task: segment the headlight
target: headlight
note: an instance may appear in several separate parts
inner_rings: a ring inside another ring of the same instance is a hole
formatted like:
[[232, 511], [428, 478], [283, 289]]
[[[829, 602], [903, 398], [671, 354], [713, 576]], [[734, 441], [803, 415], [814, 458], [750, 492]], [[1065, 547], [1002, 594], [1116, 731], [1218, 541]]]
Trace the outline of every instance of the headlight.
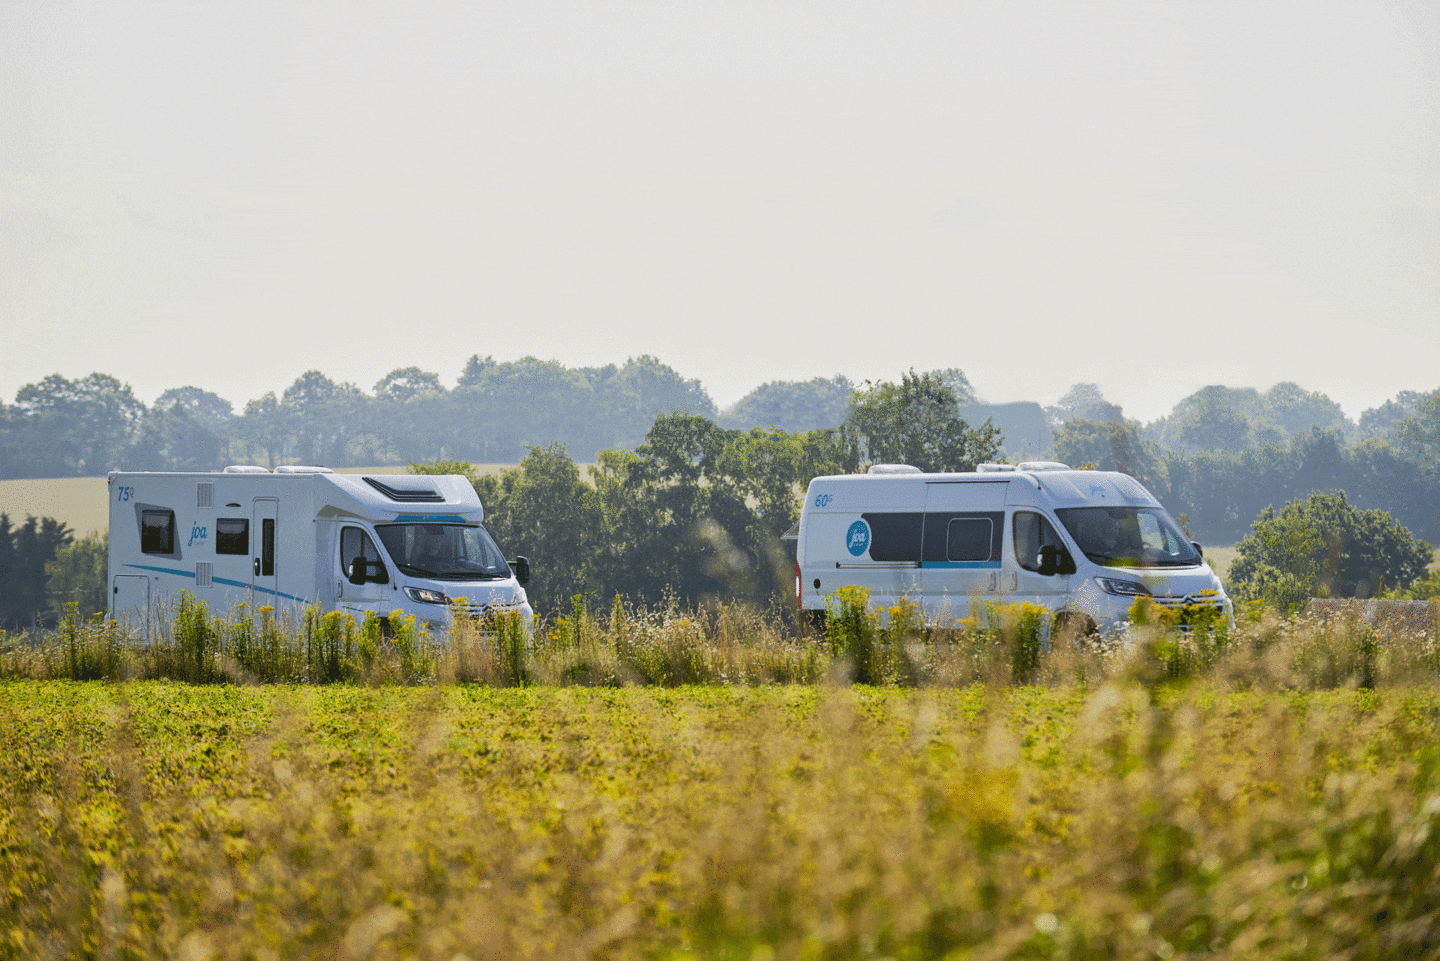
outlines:
[[408, 597], [418, 602], [441, 605], [450, 604], [449, 598], [444, 593], [429, 589], [406, 586], [404, 590]]
[[1106, 592], [1114, 595], [1135, 596], [1150, 596], [1151, 592], [1145, 585], [1131, 580], [1100, 577], [1095, 577], [1097, 584]]

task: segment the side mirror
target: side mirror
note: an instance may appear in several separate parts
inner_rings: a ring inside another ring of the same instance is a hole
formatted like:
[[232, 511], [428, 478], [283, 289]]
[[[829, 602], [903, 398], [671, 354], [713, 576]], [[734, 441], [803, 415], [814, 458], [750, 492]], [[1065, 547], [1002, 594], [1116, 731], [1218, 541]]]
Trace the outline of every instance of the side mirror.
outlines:
[[363, 585], [366, 581], [366, 577], [368, 569], [367, 561], [362, 555], [353, 559], [349, 570], [348, 579], [352, 585]]
[[1204, 555], [1202, 547], [1198, 541], [1193, 541], [1193, 539], [1190, 543], [1203, 560]]
[[1059, 549], [1051, 544], [1041, 548], [1039, 555], [1039, 563], [1038, 572], [1043, 576], [1055, 576], [1059, 571]]
[[1044, 576], [1054, 576], [1060, 574], [1071, 574], [1076, 573], [1076, 566], [1070, 554], [1065, 548], [1052, 545], [1046, 545], [1040, 549], [1038, 573]]
[[518, 554], [517, 557], [509, 562], [518, 582], [523, 585], [528, 583], [530, 576], [530, 565], [527, 557]]

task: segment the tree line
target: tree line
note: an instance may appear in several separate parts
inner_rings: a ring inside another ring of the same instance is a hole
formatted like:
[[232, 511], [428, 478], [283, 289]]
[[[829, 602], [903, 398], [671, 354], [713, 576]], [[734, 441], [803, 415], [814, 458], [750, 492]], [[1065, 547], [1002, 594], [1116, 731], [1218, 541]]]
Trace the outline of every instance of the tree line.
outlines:
[[[1003, 431], [988, 417], [978, 424], [960, 414], [983, 410], [960, 370], [905, 373], [898, 381], [852, 385], [841, 378], [761, 387], [729, 412], [717, 413], [702, 389], [650, 358], [627, 362], [595, 383], [631, 383], [638, 410], [676, 404], [654, 416], [634, 445], [580, 450], [579, 462], [596, 462], [586, 477], [565, 437], [530, 443], [513, 431], [504, 443], [525, 448], [518, 467], [483, 477], [469, 465], [499, 461], [496, 432], [473, 420], [467, 432], [490, 436], [435, 446], [414, 439], [444, 421], [426, 422], [420, 412], [485, 396], [530, 397], [530, 409], [550, 407], [521, 372], [530, 360], [507, 365], [472, 357], [465, 385], [446, 391], [424, 372], [396, 371], [376, 386], [369, 418], [341, 415], [355, 391], [312, 372], [265, 405], [285, 409], [273, 437], [239, 430], [255, 404], [237, 419], [193, 387], [170, 393], [172, 402], [109, 421], [139, 423], [138, 437], [153, 437], [155, 412], [192, 424], [208, 424], [220, 459], [167, 465], [121, 462], [128, 469], [154, 465], [207, 470], [234, 458], [235, 444], [274, 458], [326, 463], [325, 452], [357, 456], [357, 431], [377, 437], [386, 429], [380, 406], [399, 405], [412, 417], [408, 450], [418, 470], [470, 472], [499, 543], [532, 558], [541, 576], [533, 592], [540, 607], [555, 611], [577, 596], [599, 602], [618, 593], [639, 600], [771, 599], [787, 594], [793, 571], [779, 536], [798, 519], [800, 491], [817, 474], [853, 472], [875, 462], [909, 463], [926, 470], [969, 470], [977, 463], [1009, 456]], [[1139, 478], [1206, 544], [1231, 543], [1247, 535], [1267, 511], [1314, 494], [1344, 495], [1350, 508], [1383, 510], [1411, 531], [1440, 541], [1440, 393], [1406, 392], [1350, 425], [1323, 396], [1277, 387], [1264, 394], [1208, 389], [1182, 402], [1164, 423], [1147, 427], [1125, 417], [1094, 385], [1080, 384], [1043, 413], [1052, 442], [1045, 454], [1075, 466], [1122, 470]], [[54, 585], [37, 572], [75, 546], [68, 530], [46, 518], [13, 529], [6, 518], [0, 560], [30, 579], [3, 576], [8, 586], [0, 621], [13, 625], [56, 614], [64, 596], [80, 596], [85, 564], [78, 555], [57, 568]], [[830, 398], [843, 387], [846, 405], [833, 426], [733, 426], [737, 408], [800, 420], [806, 396]], [[62, 404], [43, 408], [56, 430], [81, 448], [71, 467], [106, 458], [97, 426], [61, 428]], [[103, 395], [130, 391], [102, 374], [64, 384], [58, 376], [46, 379], [57, 394], [104, 408]], [[1248, 425], [1245, 433], [1207, 435], [1206, 418], [1227, 395]], [[33, 417], [34, 395], [23, 389], [6, 417]], [[634, 429], [615, 417], [610, 430]], [[1167, 430], [1181, 446], [1164, 446]], [[103, 558], [98, 565], [103, 608]]]

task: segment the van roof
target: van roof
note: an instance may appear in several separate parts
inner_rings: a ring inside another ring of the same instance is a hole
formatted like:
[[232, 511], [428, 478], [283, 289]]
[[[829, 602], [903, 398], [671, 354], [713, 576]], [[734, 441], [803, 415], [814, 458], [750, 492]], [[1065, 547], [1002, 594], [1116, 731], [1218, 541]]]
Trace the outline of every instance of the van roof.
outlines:
[[1041, 469], [939, 473], [900, 473], [829, 475], [814, 478], [810, 485], [855, 484], [883, 485], [892, 488], [939, 483], [1022, 483], [1044, 493], [1056, 506], [1107, 503], [1119, 506], [1160, 506], [1158, 500], [1141, 484], [1131, 476], [1120, 472], [1081, 470], [1047, 465]]

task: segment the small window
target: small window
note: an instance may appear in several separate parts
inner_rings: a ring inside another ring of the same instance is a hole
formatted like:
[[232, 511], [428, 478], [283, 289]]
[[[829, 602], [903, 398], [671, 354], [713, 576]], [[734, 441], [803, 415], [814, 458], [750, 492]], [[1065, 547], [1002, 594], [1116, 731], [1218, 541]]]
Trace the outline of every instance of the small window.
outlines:
[[269, 577], [275, 575], [275, 518], [262, 518], [261, 576]]
[[991, 557], [992, 535], [993, 526], [990, 518], [980, 517], [958, 517], [950, 520], [947, 530], [947, 560], [956, 562], [973, 561], [989, 561]]
[[248, 518], [219, 518], [216, 522], [216, 553], [227, 555], [249, 555]]
[[175, 539], [175, 516], [173, 510], [148, 509], [141, 512], [141, 551], [146, 554], [170, 555], [174, 553]]

